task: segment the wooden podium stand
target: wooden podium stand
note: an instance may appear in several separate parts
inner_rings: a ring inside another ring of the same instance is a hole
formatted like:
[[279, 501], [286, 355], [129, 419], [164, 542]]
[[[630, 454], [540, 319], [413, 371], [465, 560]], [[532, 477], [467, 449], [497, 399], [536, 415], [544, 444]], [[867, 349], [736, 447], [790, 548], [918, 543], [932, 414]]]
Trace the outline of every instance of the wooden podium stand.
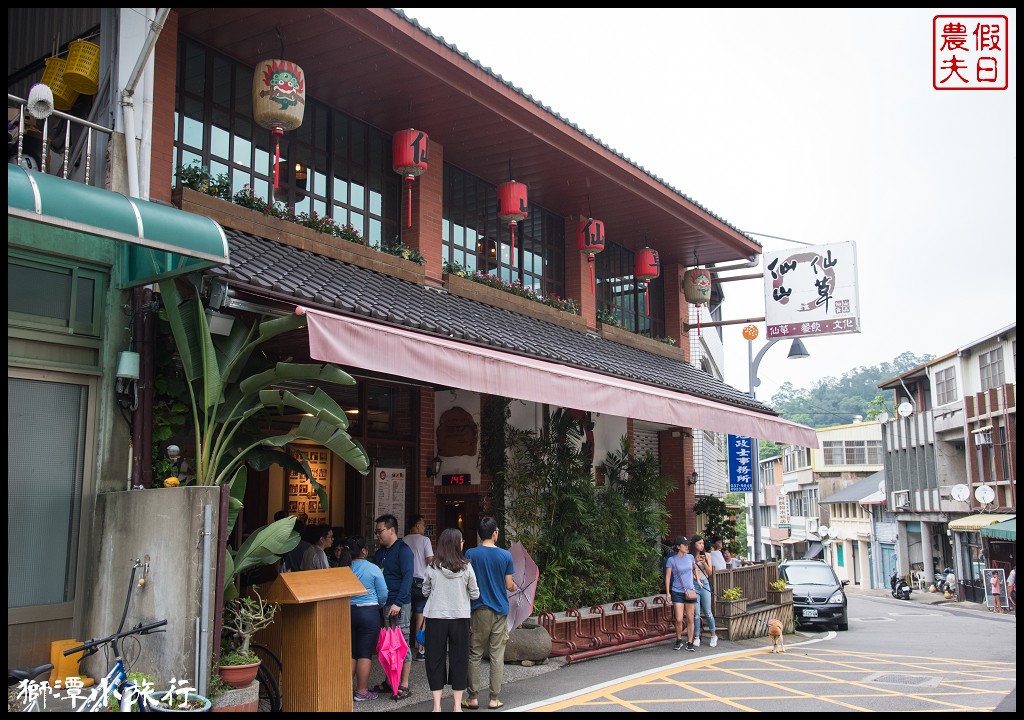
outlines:
[[271, 585], [267, 600], [281, 605], [281, 617], [275, 625], [281, 624], [282, 642], [281, 646], [283, 710], [289, 712], [352, 712], [353, 706], [350, 597], [366, 593], [365, 589], [349, 568], [282, 573]]

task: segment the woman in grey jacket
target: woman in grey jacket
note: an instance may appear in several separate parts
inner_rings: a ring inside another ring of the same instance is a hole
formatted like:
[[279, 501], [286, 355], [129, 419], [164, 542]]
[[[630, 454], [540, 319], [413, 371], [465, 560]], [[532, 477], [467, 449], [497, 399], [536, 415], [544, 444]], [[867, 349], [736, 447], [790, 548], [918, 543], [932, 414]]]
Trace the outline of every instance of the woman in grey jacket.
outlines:
[[427, 600], [424, 610], [425, 624], [425, 669], [433, 701], [433, 711], [440, 712], [442, 691], [446, 684], [451, 685], [454, 698], [454, 710], [461, 711], [462, 697], [467, 685], [469, 658], [470, 601], [479, 597], [480, 593], [472, 566], [463, 554], [463, 537], [461, 531], [450, 527], [442, 532], [432, 559], [427, 566], [423, 586], [423, 593]]

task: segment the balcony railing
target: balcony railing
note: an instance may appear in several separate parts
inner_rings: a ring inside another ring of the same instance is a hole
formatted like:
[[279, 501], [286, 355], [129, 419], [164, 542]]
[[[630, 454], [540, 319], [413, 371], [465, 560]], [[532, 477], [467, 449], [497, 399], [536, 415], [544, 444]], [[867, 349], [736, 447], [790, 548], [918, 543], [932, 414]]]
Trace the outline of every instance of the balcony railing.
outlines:
[[[8, 160], [21, 166], [51, 174], [50, 157], [54, 142], [50, 137], [51, 123], [57, 124], [60, 120], [64, 120], [62, 160], [58, 174], [68, 180], [70, 168], [75, 167], [84, 159], [84, 170], [79, 179], [85, 184], [92, 184], [93, 160], [95, 133], [102, 133], [109, 138], [113, 130], [86, 120], [55, 110], [42, 120], [42, 129], [34, 128], [36, 121], [26, 110], [27, 101], [9, 93], [8, 148]], [[15, 114], [9, 111], [16, 109]]]

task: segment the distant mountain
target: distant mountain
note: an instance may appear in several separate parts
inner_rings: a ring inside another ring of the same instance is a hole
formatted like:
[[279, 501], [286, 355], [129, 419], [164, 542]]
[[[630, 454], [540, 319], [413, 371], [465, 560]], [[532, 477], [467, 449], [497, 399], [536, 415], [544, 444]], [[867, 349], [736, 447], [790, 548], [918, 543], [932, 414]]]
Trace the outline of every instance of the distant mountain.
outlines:
[[933, 355], [918, 356], [905, 351], [891, 362], [869, 367], [859, 367], [845, 373], [840, 377], [825, 377], [809, 389], [796, 389], [792, 383], [785, 383], [771, 399], [769, 404], [785, 419], [818, 428], [852, 423], [854, 416], [859, 415], [869, 420], [883, 410], [894, 411], [884, 406], [892, 401], [878, 389], [879, 384], [933, 359]]

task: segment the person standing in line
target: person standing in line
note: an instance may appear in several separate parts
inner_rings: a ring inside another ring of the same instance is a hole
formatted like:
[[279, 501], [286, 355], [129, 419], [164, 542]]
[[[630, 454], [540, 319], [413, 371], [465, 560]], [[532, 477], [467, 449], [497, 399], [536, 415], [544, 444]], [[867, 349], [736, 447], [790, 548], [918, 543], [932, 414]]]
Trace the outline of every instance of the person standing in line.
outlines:
[[1015, 611], [1016, 597], [1015, 564], [1011, 569], [1006, 581], [1007, 593], [1009, 609]]
[[433, 557], [433, 550], [430, 538], [425, 535], [425, 520], [421, 514], [413, 514], [408, 517], [405, 535], [402, 540], [412, 549], [414, 560], [412, 595], [412, 617], [409, 641], [410, 647], [415, 649], [414, 661], [420, 661], [424, 660], [423, 646], [416, 642], [416, 636], [424, 624], [423, 611], [427, 599], [422, 593], [422, 586], [426, 567]]
[[743, 566], [742, 560], [739, 558], [732, 555], [731, 551], [727, 548], [723, 548], [722, 553], [727, 569], [737, 569]]
[[[388, 590], [387, 601], [383, 610], [382, 623], [394, 622], [404, 636], [408, 636], [411, 618], [411, 593], [413, 581], [414, 554], [407, 544], [397, 536], [397, 518], [389, 513], [375, 519], [375, 533], [380, 546], [374, 556], [374, 562], [382, 570]], [[412, 652], [406, 654], [401, 673], [400, 684], [395, 695], [396, 699], [403, 699], [410, 696], [409, 680], [412, 666]], [[374, 687], [374, 693], [392, 693], [392, 689], [386, 680]]]
[[711, 546], [708, 552], [712, 566], [715, 571], [728, 569], [723, 550], [724, 542], [722, 536], [714, 534], [711, 538]]
[[353, 701], [362, 702], [378, 699], [378, 693], [368, 689], [368, 685], [372, 662], [381, 628], [381, 609], [387, 600], [388, 590], [382, 571], [378, 566], [367, 560], [368, 552], [365, 538], [357, 535], [348, 537], [347, 546], [352, 559], [351, 570], [367, 592], [350, 598], [351, 610], [351, 645], [355, 676]]
[[428, 598], [424, 610], [425, 623], [426, 673], [432, 697], [434, 712], [441, 712], [441, 693], [446, 683], [452, 687], [455, 712], [461, 712], [464, 692], [467, 686], [469, 665], [469, 641], [471, 601], [481, 596], [473, 566], [463, 553], [464, 540], [461, 531], [456, 528], [448, 528], [441, 534], [436, 553], [426, 569], [422, 593]]
[[691, 540], [691, 551], [694, 555], [696, 582], [696, 589], [699, 603], [695, 613], [695, 632], [694, 645], [700, 647], [701, 620], [700, 616], [702, 612], [705, 616], [711, 635], [709, 646], [716, 647], [718, 642], [715, 620], [713, 613], [713, 593], [711, 580], [714, 570], [709, 555], [705, 550], [705, 540], [699, 536], [694, 536]]
[[[310, 543], [306, 541], [306, 522], [304, 514], [296, 517], [293, 530], [299, 534], [300, 540], [296, 547], [282, 557], [282, 572], [300, 571], [305, 552], [310, 548]], [[288, 516], [286, 512], [282, 510], [275, 514], [274, 519], [276, 521]]]
[[498, 709], [504, 705], [499, 698], [503, 678], [504, 656], [508, 638], [509, 593], [515, 592], [517, 588], [513, 579], [514, 567], [512, 553], [496, 545], [499, 534], [498, 522], [492, 517], [484, 517], [479, 521], [478, 534], [481, 543], [465, 553], [475, 572], [480, 590], [480, 597], [472, 601], [472, 610], [470, 630], [469, 669], [467, 690], [462, 705], [463, 709], [474, 710], [480, 707], [477, 698], [480, 687], [480, 670], [485, 647], [489, 658], [489, 709]]
[[326, 554], [327, 550], [332, 547], [334, 537], [332, 528], [328, 525], [323, 524], [312, 527], [308, 530], [307, 541], [311, 544], [302, 557], [301, 570], [316, 570], [327, 569], [331, 567]]
[[[694, 637], [694, 618], [697, 595], [695, 589], [694, 556], [689, 553], [690, 542], [685, 536], [679, 535], [674, 540], [673, 547], [675, 552], [665, 562], [665, 582], [666, 596], [672, 604], [675, 619], [676, 639], [673, 649], [678, 651], [684, 648], [688, 651], [695, 652]], [[688, 635], [684, 643], [683, 636], [684, 626]]]

